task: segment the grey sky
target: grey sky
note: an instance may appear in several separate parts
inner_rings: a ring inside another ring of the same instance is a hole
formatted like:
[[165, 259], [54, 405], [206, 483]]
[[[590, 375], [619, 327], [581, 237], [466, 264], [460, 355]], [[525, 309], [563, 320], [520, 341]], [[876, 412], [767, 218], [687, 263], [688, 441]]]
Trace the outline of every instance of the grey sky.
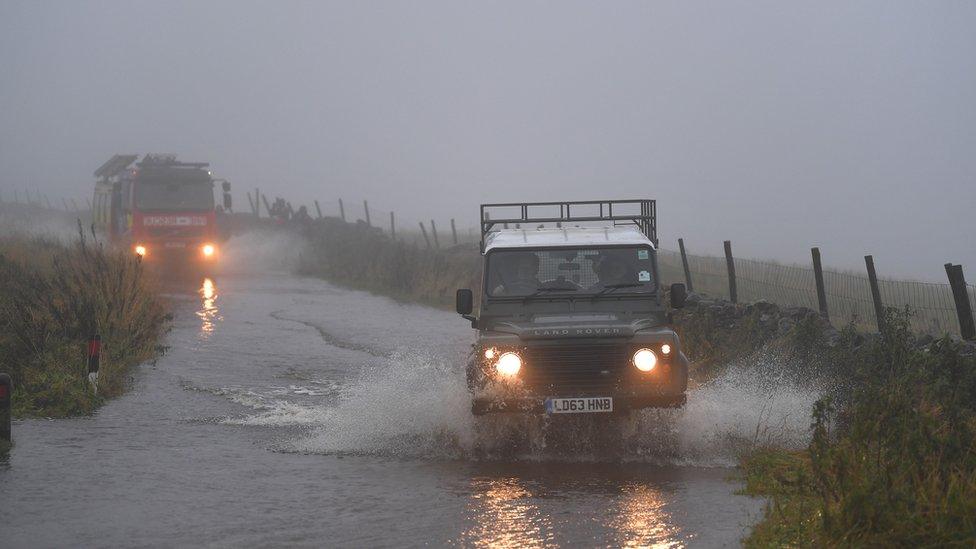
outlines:
[[874, 253], [881, 274], [944, 280], [943, 262], [962, 262], [976, 281], [976, 30], [976, 2], [523, 3], [397, 2], [0, 2], [0, 193], [30, 185], [52, 195], [87, 196], [94, 168], [116, 152], [175, 152], [186, 159], [211, 161], [216, 173], [237, 184], [237, 204], [247, 203], [242, 191], [256, 186], [296, 202], [342, 198], [351, 204], [365, 198], [378, 210], [394, 209], [405, 220], [454, 217], [473, 225], [479, 201], [657, 197], [663, 245], [682, 235], [694, 251], [720, 253], [722, 239], [732, 239], [739, 255], [806, 262], [810, 245], [821, 245], [827, 264], [861, 269], [863, 253]]

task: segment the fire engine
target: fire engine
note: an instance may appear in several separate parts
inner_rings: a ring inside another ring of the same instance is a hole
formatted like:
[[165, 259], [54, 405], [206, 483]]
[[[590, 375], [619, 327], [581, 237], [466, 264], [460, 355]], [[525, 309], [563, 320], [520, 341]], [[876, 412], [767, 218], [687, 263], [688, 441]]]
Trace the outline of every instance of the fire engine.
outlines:
[[[95, 225], [107, 233], [111, 242], [127, 247], [147, 261], [186, 262], [211, 262], [217, 259], [217, 218], [213, 192], [214, 182], [207, 163], [178, 161], [173, 154], [146, 154], [140, 162], [137, 155], [115, 155], [94, 172], [96, 179], [92, 208]], [[231, 210], [230, 183], [223, 181], [223, 210]]]

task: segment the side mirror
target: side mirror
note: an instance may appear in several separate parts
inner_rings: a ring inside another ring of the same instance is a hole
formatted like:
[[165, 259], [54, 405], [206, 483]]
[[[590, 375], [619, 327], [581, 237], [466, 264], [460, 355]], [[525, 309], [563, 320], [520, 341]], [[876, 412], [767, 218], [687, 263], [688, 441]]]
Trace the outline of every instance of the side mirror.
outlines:
[[470, 315], [473, 309], [473, 292], [469, 289], [458, 289], [456, 293], [456, 310], [459, 315]]
[[685, 305], [687, 297], [687, 293], [685, 285], [681, 283], [675, 283], [670, 286], [670, 300], [672, 308], [681, 308]]
[[232, 195], [228, 192], [223, 193], [223, 205], [225, 210], [230, 211], [232, 210]]

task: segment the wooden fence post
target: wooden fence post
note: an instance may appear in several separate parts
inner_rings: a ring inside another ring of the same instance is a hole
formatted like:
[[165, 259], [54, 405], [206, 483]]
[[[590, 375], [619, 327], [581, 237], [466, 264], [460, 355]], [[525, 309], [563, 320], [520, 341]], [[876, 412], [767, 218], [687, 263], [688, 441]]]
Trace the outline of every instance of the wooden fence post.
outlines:
[[883, 332], [884, 322], [884, 309], [880, 293], [879, 285], [873, 260], [873, 256], [868, 255], [864, 256], [869, 281], [876, 317], [876, 321], [879, 332]]
[[952, 291], [960, 327], [960, 334], [964, 340], [971, 341], [976, 339], [976, 324], [974, 320], [972, 309], [969, 299], [967, 287], [964, 276], [963, 270], [961, 265], [954, 265], [950, 263], [946, 263], [945, 268]]
[[811, 250], [816, 289], [818, 298], [818, 304], [820, 313], [823, 318], [829, 319], [828, 307], [825, 289], [825, 285], [823, 275], [820, 251], [818, 247], [813, 247]]
[[340, 217], [343, 222], [346, 222], [346, 218], [344, 210], [344, 206], [343, 202], [341, 198], [339, 198], [338, 201], [340, 213]]
[[368, 227], [371, 227], [371, 222], [369, 210], [368, 203], [365, 199], [363, 202], [364, 203], [365, 221]]
[[731, 246], [731, 241], [724, 241], [724, 247], [726, 259], [728, 276], [729, 281], [730, 301], [733, 303], [737, 303], [737, 288], [734, 261]]
[[431, 227], [431, 232], [433, 237], [435, 248], [439, 248], [439, 241], [434, 220], [433, 219], [430, 221]]
[[[256, 187], [254, 197], [254, 210], [255, 216], [260, 217], [260, 197], [261, 195], [258, 187]], [[270, 211], [269, 214], [270, 216]]]
[[455, 246], [458, 245], [458, 238], [456, 229], [455, 220], [454, 218], [451, 218], [450, 222], [453, 239], [453, 243]]
[[252, 197], [250, 192], [248, 190], [246, 193], [249, 203], [250, 208], [252, 212], [252, 214], [255, 213], [255, 205]]
[[682, 238], [678, 238], [678, 242], [686, 284], [687, 290], [689, 293], [694, 291], [693, 288], [692, 278], [687, 257], [684, 243]]
[[271, 214], [272, 210], [271, 207], [267, 199], [266, 195], [261, 194], [261, 199], [268, 213], [269, 217], [273, 214]]
[[395, 215], [393, 211], [391, 211], [390, 214], [390, 227], [391, 239], [396, 240], [395, 223]]
[[422, 221], [418, 222], [424, 239], [426, 243], [426, 246], [429, 250], [430, 246], [430, 241], [428, 237], [427, 232], [424, 226]]
[[313, 200], [317, 212], [317, 216], [320, 220], [323, 217], [320, 205], [317, 199]]

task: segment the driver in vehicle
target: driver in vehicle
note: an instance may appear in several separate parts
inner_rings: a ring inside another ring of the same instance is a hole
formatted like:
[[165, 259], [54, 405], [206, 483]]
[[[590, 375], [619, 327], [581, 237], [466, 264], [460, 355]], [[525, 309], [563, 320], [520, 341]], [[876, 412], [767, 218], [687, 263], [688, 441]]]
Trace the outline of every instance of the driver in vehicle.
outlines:
[[537, 255], [531, 252], [525, 252], [512, 255], [506, 258], [505, 262], [499, 266], [499, 273], [502, 283], [492, 292], [497, 295], [521, 295], [534, 292], [542, 284], [538, 277], [540, 261]]
[[593, 266], [593, 270], [597, 277], [597, 282], [590, 286], [589, 290], [598, 291], [614, 285], [625, 284], [636, 282], [633, 266], [631, 265], [617, 254], [602, 254]]

